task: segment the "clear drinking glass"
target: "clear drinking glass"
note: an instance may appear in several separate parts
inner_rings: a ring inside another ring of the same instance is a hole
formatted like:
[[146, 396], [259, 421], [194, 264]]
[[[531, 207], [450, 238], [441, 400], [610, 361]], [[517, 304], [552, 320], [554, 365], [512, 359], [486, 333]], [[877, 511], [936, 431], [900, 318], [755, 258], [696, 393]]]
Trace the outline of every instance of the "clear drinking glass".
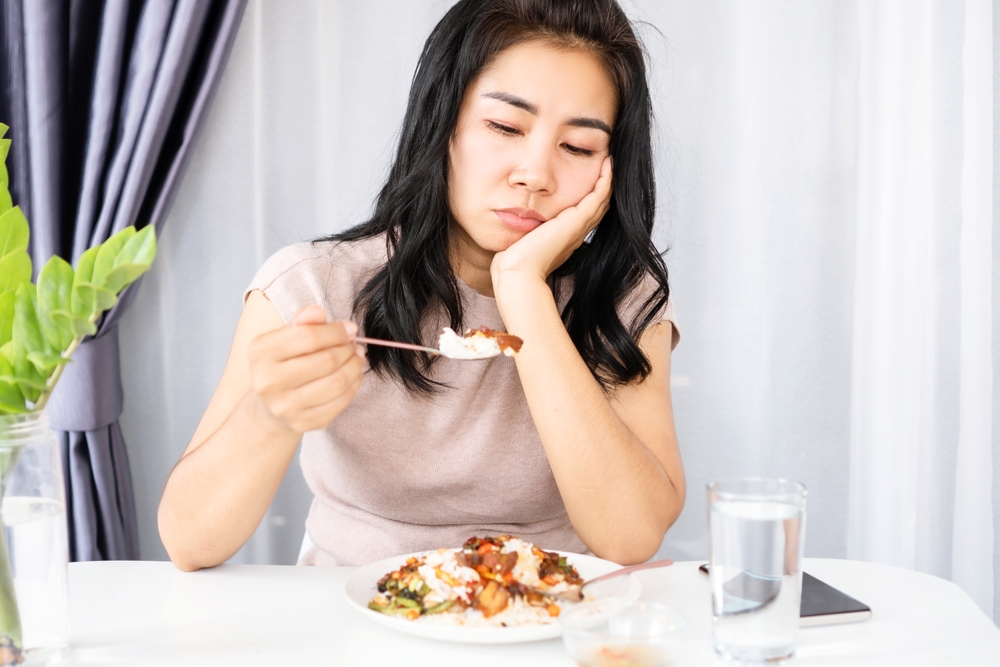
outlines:
[[[46, 415], [44, 411], [24, 415], [0, 416], [0, 465], [3, 472], [1, 519], [5, 541], [13, 584], [13, 596], [6, 590], [10, 580], [4, 577], [0, 561], [0, 632], [0, 664], [16, 664], [16, 644], [20, 640], [24, 667], [53, 664], [60, 659], [69, 642], [67, 573], [68, 569], [68, 536], [61, 457], [57, 438], [49, 427]], [[17, 615], [11, 603], [16, 599]]]
[[781, 663], [794, 655], [799, 621], [801, 586], [801, 560], [804, 542], [806, 489], [802, 484], [781, 479], [748, 478], [715, 482], [708, 485], [708, 499], [711, 549], [710, 574], [712, 593], [713, 627], [713, 647], [720, 656], [731, 661], [750, 664]]

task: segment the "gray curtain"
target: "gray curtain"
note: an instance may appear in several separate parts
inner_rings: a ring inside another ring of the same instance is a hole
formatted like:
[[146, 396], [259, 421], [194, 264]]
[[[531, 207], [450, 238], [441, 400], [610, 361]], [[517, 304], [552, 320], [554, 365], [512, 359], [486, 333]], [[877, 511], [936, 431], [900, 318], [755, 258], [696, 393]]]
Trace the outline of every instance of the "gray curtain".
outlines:
[[[28, 216], [32, 233], [30, 250], [36, 270], [54, 253], [74, 263], [84, 251], [131, 224], [139, 228], [152, 224], [160, 231], [231, 48], [247, 0], [1, 0], [0, 9], [0, 120], [11, 127], [12, 145], [8, 162], [11, 195]], [[49, 402], [50, 419], [63, 444], [72, 560], [138, 559], [138, 538], [132, 485], [125, 445], [118, 423], [124, 398], [120, 374], [117, 323], [137, 292], [135, 283], [103, 319], [95, 336], [80, 347]]]

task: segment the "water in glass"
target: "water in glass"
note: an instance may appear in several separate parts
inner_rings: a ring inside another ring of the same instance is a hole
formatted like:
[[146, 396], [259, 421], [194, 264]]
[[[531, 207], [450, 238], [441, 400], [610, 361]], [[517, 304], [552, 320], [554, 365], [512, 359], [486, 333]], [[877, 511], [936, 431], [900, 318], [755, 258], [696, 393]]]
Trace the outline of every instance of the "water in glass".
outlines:
[[58, 650], [67, 646], [69, 633], [67, 573], [65, 562], [67, 550], [66, 514], [62, 504], [53, 499], [24, 496], [8, 496], [3, 499], [2, 516], [11, 563], [22, 626], [24, 646], [30, 663], [43, 664], [56, 657]]
[[804, 504], [796, 497], [754, 497], [743, 494], [712, 493], [710, 488], [711, 570], [714, 648], [719, 655], [729, 660], [751, 664], [781, 663], [794, 655], [799, 620], [801, 581], [800, 562], [804, 524]]
[[[0, 604], [16, 606], [19, 614], [4, 613], [0, 652], [5, 663], [33, 667], [58, 663], [69, 645], [67, 568], [68, 564], [68, 538], [61, 456], [58, 439], [49, 427], [46, 415], [42, 412], [0, 417], [0, 461], [4, 472], [2, 484], [3, 498], [0, 512], [10, 569], [5, 571], [13, 590], [0, 596]], [[19, 617], [19, 624], [10, 619]]]

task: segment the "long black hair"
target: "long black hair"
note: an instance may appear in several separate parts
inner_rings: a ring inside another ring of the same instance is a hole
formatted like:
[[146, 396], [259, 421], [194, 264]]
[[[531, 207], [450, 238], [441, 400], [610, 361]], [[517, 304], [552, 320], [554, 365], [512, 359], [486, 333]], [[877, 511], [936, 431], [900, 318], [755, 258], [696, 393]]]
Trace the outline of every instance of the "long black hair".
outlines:
[[[453, 223], [448, 194], [448, 155], [463, 96], [476, 75], [507, 47], [539, 38], [559, 45], [588, 50], [599, 58], [617, 87], [618, 109], [609, 148], [615, 169], [611, 204], [590, 243], [583, 244], [551, 277], [572, 276], [574, 288], [561, 316], [570, 336], [588, 367], [605, 389], [646, 378], [652, 367], [636, 342], [667, 302], [669, 291], [666, 267], [651, 238], [655, 209], [655, 182], [651, 141], [652, 108], [646, 78], [644, 53], [629, 21], [615, 0], [460, 0], [436, 26], [424, 46], [412, 84], [396, 157], [369, 221], [323, 240], [350, 241], [386, 234], [388, 261], [358, 293], [354, 306], [366, 336], [402, 341], [421, 341], [424, 318], [434, 309], [444, 307], [453, 329], [462, 330], [462, 304], [458, 284], [449, 261], [449, 236]], [[412, 393], [431, 394], [440, 386], [427, 375], [431, 362], [423, 354], [391, 348], [369, 347], [368, 358], [372, 371], [398, 378]], [[622, 322], [617, 311], [646, 275], [657, 285], [628, 324]]]

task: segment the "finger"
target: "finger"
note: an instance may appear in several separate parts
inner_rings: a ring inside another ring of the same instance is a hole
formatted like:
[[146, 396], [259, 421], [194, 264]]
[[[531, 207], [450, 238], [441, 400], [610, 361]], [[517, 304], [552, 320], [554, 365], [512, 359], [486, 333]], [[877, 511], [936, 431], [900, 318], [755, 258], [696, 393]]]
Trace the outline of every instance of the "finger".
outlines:
[[254, 377], [254, 388], [260, 395], [295, 389], [315, 380], [336, 372], [346, 363], [357, 356], [357, 348], [355, 344], [348, 343], [297, 357], [267, 364]]
[[345, 409], [357, 393], [361, 385], [360, 376], [349, 388], [346, 392], [329, 401], [304, 410], [299, 413], [292, 419], [287, 422], [294, 430], [301, 432], [323, 429]]
[[358, 330], [357, 325], [352, 322], [346, 321], [321, 324], [301, 324], [283, 327], [259, 336], [250, 346], [251, 359], [260, 358], [279, 360], [288, 359], [339, 345], [343, 345], [353, 340]]
[[300, 410], [306, 410], [329, 402], [336, 399], [346, 393], [350, 393], [352, 386], [363, 376], [363, 364], [356, 356], [352, 355], [352, 360], [345, 364], [338, 371], [315, 380], [288, 392], [285, 400], [294, 405]]
[[604, 203], [608, 201], [610, 197], [613, 178], [611, 157], [604, 159], [599, 177], [595, 185], [593, 193], [598, 198], [600, 202]]
[[611, 161], [609, 156], [602, 162], [601, 171], [593, 190], [589, 193], [573, 208], [586, 219], [589, 225], [594, 223], [593, 219], [596, 215], [599, 221], [603, 214], [610, 199], [612, 178]]
[[327, 322], [326, 311], [318, 305], [314, 304], [305, 307], [299, 311], [292, 320], [292, 324], [323, 324]]

